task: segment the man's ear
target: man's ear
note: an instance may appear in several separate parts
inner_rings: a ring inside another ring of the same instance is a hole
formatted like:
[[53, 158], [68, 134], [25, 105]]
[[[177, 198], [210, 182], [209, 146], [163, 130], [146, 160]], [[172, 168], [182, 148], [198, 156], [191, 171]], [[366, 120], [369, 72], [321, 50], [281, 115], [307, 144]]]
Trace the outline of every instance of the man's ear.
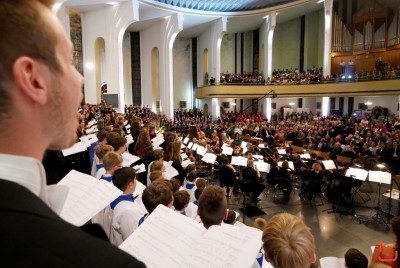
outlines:
[[311, 261], [311, 263], [316, 263], [317, 262], [317, 258], [315, 252]]
[[49, 76], [49, 72], [42, 64], [37, 61], [25, 56], [20, 57], [14, 62], [12, 70], [12, 74], [14, 78], [14, 82], [20, 90], [22, 94], [33, 102], [37, 103], [42, 105], [47, 103], [48, 99], [48, 85], [46, 80]]

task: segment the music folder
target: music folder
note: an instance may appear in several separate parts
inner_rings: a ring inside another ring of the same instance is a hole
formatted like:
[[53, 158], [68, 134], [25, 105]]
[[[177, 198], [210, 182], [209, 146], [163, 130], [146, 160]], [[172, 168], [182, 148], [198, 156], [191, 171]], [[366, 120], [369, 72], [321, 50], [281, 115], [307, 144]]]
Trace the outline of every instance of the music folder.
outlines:
[[246, 167], [247, 165], [247, 161], [248, 159], [244, 157], [240, 156], [232, 156], [231, 164], [234, 165], [242, 166]]

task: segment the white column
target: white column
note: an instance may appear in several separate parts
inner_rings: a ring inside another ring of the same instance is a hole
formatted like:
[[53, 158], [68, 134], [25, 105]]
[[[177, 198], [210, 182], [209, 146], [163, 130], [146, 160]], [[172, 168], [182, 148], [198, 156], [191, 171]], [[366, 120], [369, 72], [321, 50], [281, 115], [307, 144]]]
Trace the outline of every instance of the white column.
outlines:
[[332, 14], [333, 0], [325, 0], [324, 4], [325, 10], [325, 18], [324, 39], [324, 44], [323, 65], [323, 70], [324, 76], [331, 75], [331, 45], [332, 23]]
[[276, 12], [274, 11], [270, 13], [269, 13], [265, 19], [265, 25], [266, 35], [265, 33], [266, 40], [264, 40], [264, 44], [267, 44], [263, 47], [265, 48], [264, 53], [264, 76], [266, 80], [268, 77], [272, 77], [272, 60], [273, 40], [274, 30], [276, 26]]
[[217, 119], [220, 115], [220, 106], [219, 99], [217, 98], [212, 98], [211, 107], [212, 105], [211, 110], [212, 110], [211, 112], [213, 121]]
[[329, 104], [330, 98], [328, 97], [323, 97], [322, 100], [322, 116], [326, 117], [327, 115], [328, 117], [329, 109]]
[[214, 77], [216, 81], [216, 83], [219, 83], [220, 79], [220, 72], [221, 74], [220, 67], [220, 61], [221, 63], [220, 54], [221, 44], [223, 36], [226, 32], [227, 28], [227, 19], [226, 17], [222, 17], [214, 23], [211, 27], [211, 32], [209, 56], [210, 64], [209, 66], [210, 76]]
[[269, 122], [271, 121], [272, 111], [272, 98], [264, 98], [263, 103], [264, 101], [264, 109], [263, 113], [266, 118], [267, 118]]
[[[139, 7], [138, 0], [130, 0], [113, 6], [109, 6], [84, 13], [82, 20], [82, 40], [85, 45], [83, 47], [83, 53], [84, 63], [89, 63], [93, 64], [95, 61], [95, 42], [97, 38], [101, 37], [105, 40], [106, 56], [106, 73], [108, 93], [118, 94], [119, 98], [119, 110], [123, 112], [125, 103], [124, 93], [123, 66], [123, 61], [122, 42], [124, 33], [129, 25], [139, 20]], [[96, 103], [96, 80], [95, 71], [85, 72], [84, 78], [85, 90], [85, 97], [87, 102], [92, 103]]]
[[177, 35], [183, 28], [183, 14], [175, 14], [168, 17], [166, 17], [162, 23], [161, 29], [162, 33], [160, 52], [160, 104], [162, 108], [162, 113], [166, 115], [169, 119], [173, 118], [174, 109], [173, 104], [174, 100], [173, 95], [173, 44]]

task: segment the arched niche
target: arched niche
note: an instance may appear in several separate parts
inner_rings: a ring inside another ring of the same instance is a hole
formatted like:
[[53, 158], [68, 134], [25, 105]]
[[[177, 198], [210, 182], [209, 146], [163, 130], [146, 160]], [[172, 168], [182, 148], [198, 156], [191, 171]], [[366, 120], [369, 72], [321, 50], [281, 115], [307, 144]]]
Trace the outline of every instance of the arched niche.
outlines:
[[208, 115], [209, 111], [208, 104], [204, 104], [203, 109], [203, 115], [206, 116]]
[[[96, 98], [98, 104], [102, 101], [102, 93], [106, 91], [105, 91], [107, 87], [106, 70], [106, 65], [105, 42], [104, 38], [100, 37], [98, 37], [95, 41], [94, 47], [95, 46], [94, 52], [95, 50], [95, 66], [96, 88]], [[102, 91], [103, 88], [103, 92]]]
[[159, 62], [159, 49], [156, 47], [154, 47], [151, 52], [151, 67], [152, 87], [152, 107], [154, 111], [161, 112], [162, 108], [160, 105], [160, 84], [159, 69], [160, 71]]
[[208, 50], [206, 47], [203, 52], [203, 77], [204, 81], [203, 84], [206, 85], [208, 84], [208, 81], [210, 77], [209, 75], [208, 66]]

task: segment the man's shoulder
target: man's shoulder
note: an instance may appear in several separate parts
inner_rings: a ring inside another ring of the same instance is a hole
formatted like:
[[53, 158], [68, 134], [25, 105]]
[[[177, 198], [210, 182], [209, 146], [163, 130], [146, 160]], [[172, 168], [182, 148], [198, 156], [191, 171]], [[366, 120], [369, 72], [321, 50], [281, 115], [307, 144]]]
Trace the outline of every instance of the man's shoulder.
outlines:
[[[115, 247], [108, 242], [92, 236], [76, 227], [66, 222], [59, 217], [45, 204], [36, 196], [25, 188], [17, 184], [0, 179], [0, 235], [4, 243], [0, 243], [0, 249], [2, 253], [2, 263], [6, 263], [5, 266], [16, 267], [37, 267], [41, 266], [64, 267], [104, 267], [108, 266], [115, 267], [144, 267], [144, 265], [131, 256]], [[9, 194], [3, 195], [5, 192], [9, 192]], [[11, 199], [10, 196], [17, 196]]]

